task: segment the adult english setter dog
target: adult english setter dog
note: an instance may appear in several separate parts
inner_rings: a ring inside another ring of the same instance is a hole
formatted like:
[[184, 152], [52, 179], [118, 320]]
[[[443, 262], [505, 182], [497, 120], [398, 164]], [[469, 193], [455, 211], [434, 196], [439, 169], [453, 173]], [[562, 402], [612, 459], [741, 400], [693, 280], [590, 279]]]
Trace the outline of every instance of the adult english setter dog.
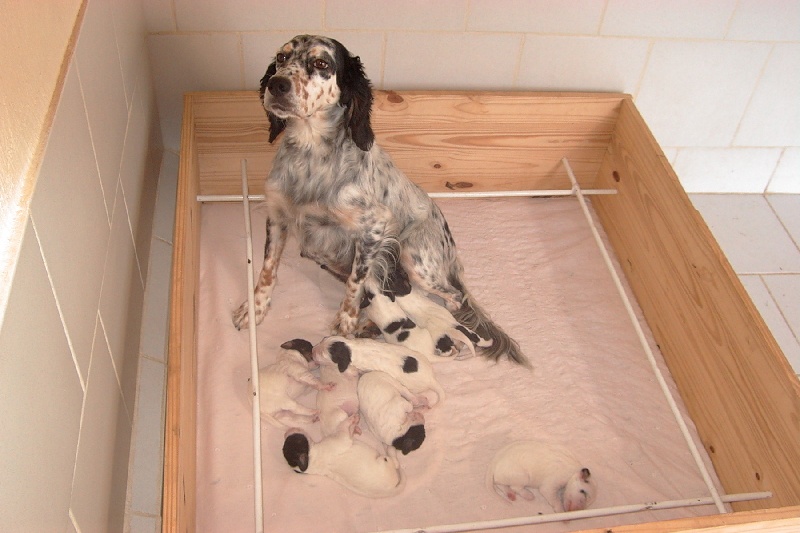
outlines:
[[[440, 210], [422, 189], [411, 182], [393, 163], [389, 156], [375, 143], [370, 121], [372, 89], [359, 58], [352, 55], [339, 41], [319, 36], [299, 35], [280, 48], [261, 81], [260, 96], [270, 122], [270, 143], [284, 132], [266, 183], [267, 226], [264, 262], [255, 290], [255, 323], [260, 323], [268, 310], [282, 251], [289, 232], [297, 238], [302, 256], [311, 259], [345, 283], [345, 294], [331, 331], [342, 336], [357, 333], [359, 314], [365, 281], [369, 278], [383, 285], [396, 269], [402, 268], [416, 286], [441, 297], [458, 322], [492, 343], [481, 354], [494, 361], [505, 355], [511, 360], [527, 366], [528, 362], [516, 342], [491, 321], [466, 291], [453, 237]], [[234, 312], [233, 321], [238, 330], [249, 325], [247, 301]]]

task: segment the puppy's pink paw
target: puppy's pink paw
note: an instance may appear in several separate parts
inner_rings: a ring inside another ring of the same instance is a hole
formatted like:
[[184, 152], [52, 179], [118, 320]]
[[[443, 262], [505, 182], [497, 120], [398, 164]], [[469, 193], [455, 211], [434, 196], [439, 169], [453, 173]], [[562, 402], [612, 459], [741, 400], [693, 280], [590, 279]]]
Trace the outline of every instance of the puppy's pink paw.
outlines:
[[508, 490], [506, 493], [506, 498], [510, 501], [516, 501], [516, 497], [517, 497], [516, 493], [514, 491]]

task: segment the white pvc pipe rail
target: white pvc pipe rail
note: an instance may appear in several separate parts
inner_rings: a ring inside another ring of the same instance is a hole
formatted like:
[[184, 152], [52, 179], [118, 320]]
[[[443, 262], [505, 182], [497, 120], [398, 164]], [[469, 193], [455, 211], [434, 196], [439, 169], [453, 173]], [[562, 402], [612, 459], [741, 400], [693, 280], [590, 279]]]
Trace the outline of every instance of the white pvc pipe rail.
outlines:
[[[629, 299], [589, 210], [584, 195], [616, 194], [614, 189], [592, 189], [582, 190], [578, 184], [567, 158], [563, 158], [562, 163], [572, 184], [571, 189], [482, 192], [446, 192], [428, 194], [433, 198], [541, 197], [550, 196], [576, 196], [608, 269], [620, 295], [642, 346], [692, 455], [710, 493], [710, 497], [633, 504], [613, 507], [504, 519], [396, 530], [391, 533], [451, 533], [465, 531], [508, 527], [632, 513], [643, 511], [707, 505], [715, 505], [720, 513], [727, 513], [724, 503], [770, 498], [771, 492], [759, 492], [720, 496], [701, 457], [655, 358]], [[260, 406], [256, 330], [254, 320], [250, 320], [249, 332], [250, 338], [251, 381], [253, 389], [253, 449], [256, 533], [264, 533], [263, 495], [261, 456]], [[197, 202], [243, 202], [247, 245], [248, 305], [249, 317], [255, 317], [252, 241], [249, 201], [264, 201], [264, 195], [250, 195], [248, 191], [246, 159], [241, 161], [242, 195], [197, 195]]]
[[[709, 505], [715, 502], [709, 497], [642, 503], [596, 509], [588, 509], [577, 511], [554, 513], [523, 517], [471, 522], [406, 529], [385, 530], [378, 533], [451, 533], [529, 525], [571, 520], [609, 516], [645, 511]], [[723, 501], [728, 502], [746, 501], [769, 498], [772, 494], [768, 492], [757, 492], [723, 496]]]
[[252, 237], [247, 176], [247, 160], [241, 159], [241, 171], [244, 208], [244, 219], [246, 234], [248, 298], [250, 358], [251, 368], [252, 402], [253, 459], [254, 471], [254, 486], [255, 532], [260, 533], [264, 532], [262, 475], [261, 452], [261, 425], [259, 375], [256, 334], [254, 291], [253, 256]]
[[[574, 192], [569, 189], [556, 189], [552, 190], [522, 190], [500, 191], [483, 191], [471, 192], [467, 191], [455, 192], [433, 192], [427, 194], [432, 198], [489, 198], [512, 197], [540, 197], [563, 196], [574, 196]], [[239, 202], [243, 201], [242, 195], [197, 195], [197, 201], [202, 202]], [[612, 189], [585, 189], [582, 194], [589, 195], [616, 194], [616, 190]], [[255, 195], [249, 195], [249, 201], [264, 201], [265, 195]]]
[[680, 428], [682, 434], [716, 506], [720, 513], [728, 513], [726, 509], [704, 463], [674, 398], [658, 365], [634, 310], [615, 268], [608, 251], [598, 231], [568, 160], [564, 157], [562, 162], [572, 184], [573, 191], [578, 199], [582, 210], [602, 255], [606, 265], [624, 304], [629, 317], [664, 395]]

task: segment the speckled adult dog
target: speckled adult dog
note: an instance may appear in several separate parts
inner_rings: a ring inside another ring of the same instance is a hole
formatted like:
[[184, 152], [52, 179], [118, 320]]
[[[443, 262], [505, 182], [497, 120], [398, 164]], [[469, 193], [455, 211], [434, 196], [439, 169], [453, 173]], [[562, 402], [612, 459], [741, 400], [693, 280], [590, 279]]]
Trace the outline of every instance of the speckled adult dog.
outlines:
[[[335, 334], [348, 335], [357, 331], [364, 280], [370, 277], [382, 283], [399, 260], [416, 285], [441, 297], [458, 322], [493, 342], [481, 352], [495, 361], [503, 355], [521, 364], [528, 364], [517, 343], [489, 319], [466, 291], [453, 237], [440, 210], [421, 189], [407, 179], [375, 141], [370, 121], [373, 93], [359, 57], [353, 57], [341, 43], [327, 37], [299, 35], [280, 48], [261, 81], [260, 95], [270, 123], [270, 143], [284, 132], [265, 186], [268, 217], [264, 262], [255, 290], [256, 324], [261, 322], [268, 309], [282, 251], [289, 232], [296, 236], [303, 256], [311, 259], [345, 283], [345, 295], [331, 328]], [[239, 328], [248, 327], [249, 320], [246, 302], [234, 312], [234, 324]]]

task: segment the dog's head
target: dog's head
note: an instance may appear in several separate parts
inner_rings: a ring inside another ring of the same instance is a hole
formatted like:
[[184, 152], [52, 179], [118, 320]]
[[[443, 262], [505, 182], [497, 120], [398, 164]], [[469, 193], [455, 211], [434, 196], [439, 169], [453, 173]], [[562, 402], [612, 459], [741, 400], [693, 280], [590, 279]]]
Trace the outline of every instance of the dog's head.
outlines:
[[425, 431], [424, 424], [421, 423], [410, 426], [404, 434], [398, 437], [392, 442], [392, 446], [405, 455], [419, 448], [425, 439]]
[[307, 469], [309, 464], [310, 442], [307, 436], [300, 429], [292, 428], [286, 432], [283, 448], [283, 455], [289, 466], [299, 473], [304, 473]]
[[261, 81], [260, 96], [270, 121], [270, 143], [286, 126], [286, 121], [293, 119], [308, 119], [329, 112], [334, 105], [344, 108], [344, 124], [355, 144], [362, 150], [368, 151], [374, 142], [374, 136], [370, 123], [372, 100], [371, 85], [365, 74], [361, 61], [336, 40], [320, 36], [298, 35], [280, 48]]

